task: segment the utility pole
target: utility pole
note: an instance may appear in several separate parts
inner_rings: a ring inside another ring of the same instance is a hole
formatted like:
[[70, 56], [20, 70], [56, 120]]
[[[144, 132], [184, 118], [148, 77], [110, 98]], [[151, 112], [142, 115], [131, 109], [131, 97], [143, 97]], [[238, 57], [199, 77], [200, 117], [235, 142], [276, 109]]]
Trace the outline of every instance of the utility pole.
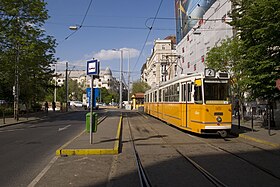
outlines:
[[14, 101], [14, 119], [19, 120], [19, 74], [18, 70], [19, 60], [19, 47], [17, 44], [16, 64], [15, 65], [15, 86], [13, 87]]
[[56, 93], [57, 89], [56, 91], [57, 83], [57, 63], [55, 63], [55, 82], [54, 95], [54, 102], [56, 102], [56, 96], [57, 94]]
[[65, 88], [66, 86], [65, 90], [66, 88], [66, 93], [65, 97], [66, 101], [66, 109], [65, 109], [67, 113], [68, 111], [68, 62], [66, 62], [66, 66], [65, 79], [65, 86], [66, 84]]
[[119, 92], [120, 96], [119, 97], [119, 107], [121, 110], [122, 106], [122, 88], [123, 90], [122, 85], [122, 77], [123, 67], [122, 69], [123, 61], [123, 52], [124, 51], [120, 50], [121, 54], [120, 65], [120, 85], [119, 90], [120, 88]]
[[130, 105], [130, 52], [128, 49], [129, 54], [128, 63], [128, 105]]

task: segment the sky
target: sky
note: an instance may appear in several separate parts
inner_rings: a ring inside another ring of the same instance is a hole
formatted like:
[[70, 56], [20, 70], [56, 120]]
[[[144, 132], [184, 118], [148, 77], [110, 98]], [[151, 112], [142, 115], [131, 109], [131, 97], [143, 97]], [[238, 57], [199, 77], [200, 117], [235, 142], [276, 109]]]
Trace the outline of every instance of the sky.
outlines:
[[[123, 62], [123, 70], [125, 75], [128, 70], [128, 60], [130, 63], [131, 79], [134, 81], [140, 79], [141, 67], [145, 62], [147, 57], [151, 55], [154, 40], [159, 39], [163, 39], [170, 35], [175, 35], [175, 25], [174, 0], [163, 0], [161, 5], [161, 0], [93, 0], [89, 9], [90, 0], [46, 0], [46, 8], [50, 17], [46, 22], [44, 26], [47, 35], [53, 36], [57, 42], [56, 52], [55, 57], [59, 59], [57, 70], [65, 68], [65, 62], [69, 62], [69, 69], [78, 70], [86, 70], [86, 61], [96, 58], [100, 61], [101, 70], [109, 66], [112, 71], [114, 76], [118, 79], [120, 70], [120, 51], [115, 51], [122, 48], [124, 57]], [[70, 26], [81, 25], [82, 22], [82, 27], [75, 32], [69, 29]], [[159, 8], [157, 19], [153, 20]], [[86, 18], [85, 15], [88, 8], [88, 12]], [[151, 30], [148, 29], [154, 24]], [[84, 23], [82, 21], [85, 16]]]

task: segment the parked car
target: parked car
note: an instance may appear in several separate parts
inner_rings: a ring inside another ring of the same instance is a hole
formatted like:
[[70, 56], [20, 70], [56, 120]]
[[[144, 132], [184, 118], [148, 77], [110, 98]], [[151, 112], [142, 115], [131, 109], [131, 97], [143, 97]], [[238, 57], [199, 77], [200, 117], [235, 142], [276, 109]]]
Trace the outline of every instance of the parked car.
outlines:
[[70, 106], [73, 107], [83, 107], [83, 103], [80, 101], [70, 101]]

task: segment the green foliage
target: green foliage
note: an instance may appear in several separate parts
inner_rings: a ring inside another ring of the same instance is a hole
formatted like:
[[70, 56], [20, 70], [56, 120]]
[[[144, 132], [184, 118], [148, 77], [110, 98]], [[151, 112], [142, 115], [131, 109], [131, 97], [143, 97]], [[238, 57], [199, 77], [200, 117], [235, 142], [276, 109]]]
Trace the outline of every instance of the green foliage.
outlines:
[[276, 90], [275, 85], [275, 80], [279, 79], [280, 59], [280, 46], [279, 48], [280, 40], [280, 0], [232, 0], [235, 9], [233, 9], [232, 14], [233, 21], [231, 23], [235, 28], [239, 30], [238, 36], [243, 43], [244, 50], [243, 51], [243, 56], [244, 60], [242, 64], [246, 76], [243, 76], [244, 82], [248, 83], [248, 85], [252, 98], [274, 99], [279, 96], [279, 90]]
[[101, 101], [100, 101], [100, 97], [97, 98], [99, 103], [100, 102], [102, 102], [108, 104], [113, 100], [114, 102], [118, 101], [118, 94], [112, 90], [107, 90], [107, 89], [103, 87], [102, 89], [101, 87]]
[[45, 35], [45, 31], [41, 28], [48, 17], [47, 11], [45, 8], [46, 3], [41, 0], [1, 0], [0, 3], [0, 50], [0, 60], [1, 64], [0, 73], [0, 98], [13, 101], [12, 88], [15, 83], [15, 73], [18, 69], [20, 94], [19, 99], [27, 103], [32, 101], [34, 103], [45, 98], [45, 96], [51, 89], [50, 81], [52, 77], [52, 73], [50, 66], [55, 60], [54, 55], [55, 49], [55, 41], [52, 37]]
[[83, 92], [82, 88], [81, 88], [76, 80], [69, 79], [68, 87], [69, 99], [72, 100], [77, 100], [82, 101]]
[[150, 89], [150, 86], [145, 82], [141, 82], [143, 81], [139, 80], [135, 82], [133, 82], [132, 89], [132, 94], [139, 93], [143, 93], [149, 89]]
[[229, 39], [229, 38], [223, 41], [222, 41], [220, 45], [211, 49], [207, 54], [207, 59], [206, 63], [208, 67], [217, 70], [215, 71], [219, 71], [228, 72], [231, 76], [231, 80], [233, 91], [235, 95], [239, 95], [241, 97], [247, 89], [247, 85], [248, 85], [245, 80], [244, 77], [246, 77], [246, 70], [244, 70], [243, 63], [244, 65], [243, 52], [244, 50], [242, 41], [236, 37], [237, 38]]

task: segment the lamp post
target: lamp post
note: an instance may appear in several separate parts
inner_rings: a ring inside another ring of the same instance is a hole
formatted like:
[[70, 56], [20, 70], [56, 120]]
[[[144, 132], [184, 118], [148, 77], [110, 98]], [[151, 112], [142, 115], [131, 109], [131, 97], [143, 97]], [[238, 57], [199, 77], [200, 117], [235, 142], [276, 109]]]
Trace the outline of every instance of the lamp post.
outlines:
[[65, 97], [66, 101], [66, 106], [65, 111], [68, 112], [68, 62], [66, 62], [66, 68], [65, 77], [66, 93]]
[[130, 106], [130, 51], [128, 50], [129, 55], [128, 60], [128, 103]]
[[121, 110], [122, 106], [122, 88], [123, 90], [122, 83], [122, 78], [123, 66], [122, 68], [123, 64], [123, 52], [124, 51], [120, 50], [121, 55], [120, 64], [120, 88], [119, 95], [120, 93], [119, 103], [119, 107]]
[[56, 102], [56, 97], [57, 93], [56, 95], [57, 89], [56, 91], [57, 83], [57, 63], [55, 63], [55, 82], [54, 95], [54, 102]]
[[121, 110], [122, 106], [122, 88], [123, 90], [122, 83], [122, 78], [123, 66], [122, 68], [123, 64], [123, 50], [121, 49], [111, 49], [114, 51], [120, 51], [120, 79], [119, 94], [119, 107]]

